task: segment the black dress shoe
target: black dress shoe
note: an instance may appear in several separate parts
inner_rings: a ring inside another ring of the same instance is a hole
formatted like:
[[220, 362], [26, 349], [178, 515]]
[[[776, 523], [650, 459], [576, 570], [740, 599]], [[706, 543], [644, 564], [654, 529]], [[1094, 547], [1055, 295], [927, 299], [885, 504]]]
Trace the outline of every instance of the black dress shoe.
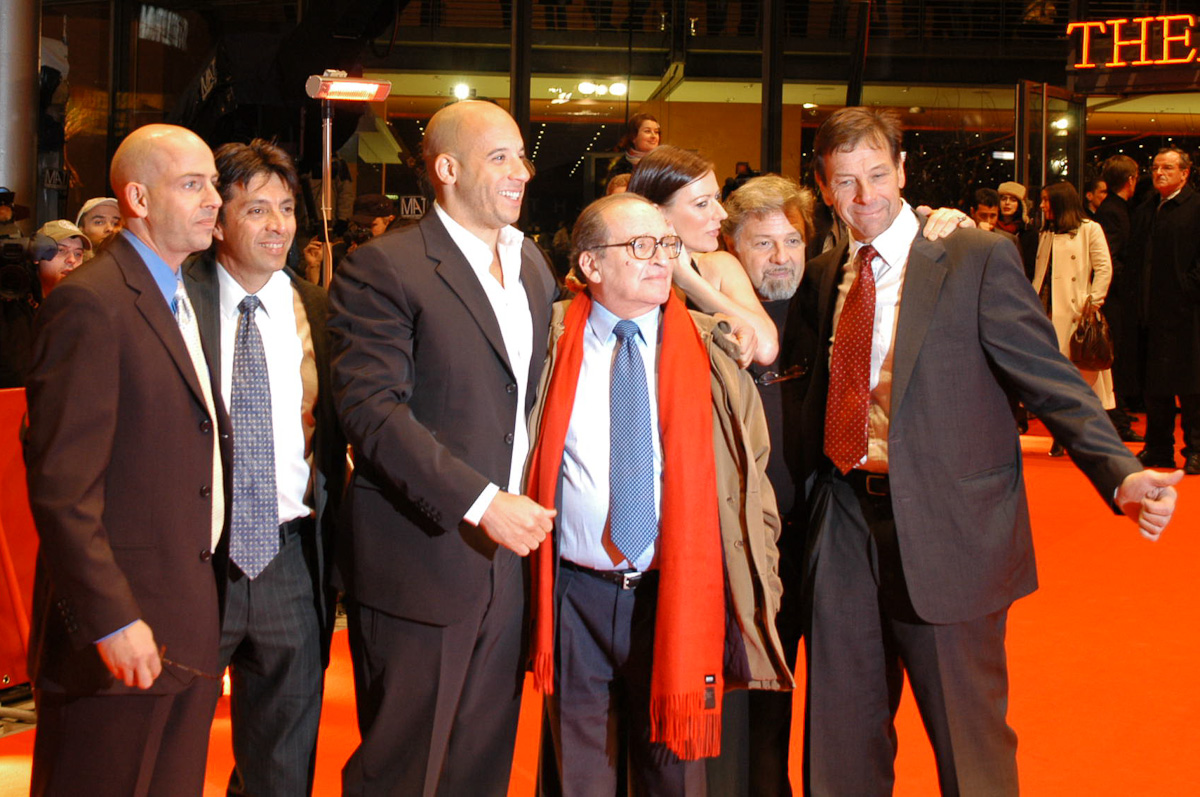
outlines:
[[1184, 466], [1184, 472], [1188, 475], [1200, 475], [1200, 454], [1193, 454], [1188, 457]]
[[1064, 456], [1066, 452], [1064, 446], [1056, 441], [1052, 445], [1048, 455], [1051, 457], [1060, 457]]
[[1119, 430], [1120, 439], [1124, 442], [1144, 442], [1144, 436], [1136, 432], [1130, 428]]
[[1175, 469], [1175, 462], [1173, 452], [1169, 453], [1162, 453], [1152, 452], [1148, 449], [1144, 448], [1136, 455], [1144, 467], [1151, 468], [1160, 468]]

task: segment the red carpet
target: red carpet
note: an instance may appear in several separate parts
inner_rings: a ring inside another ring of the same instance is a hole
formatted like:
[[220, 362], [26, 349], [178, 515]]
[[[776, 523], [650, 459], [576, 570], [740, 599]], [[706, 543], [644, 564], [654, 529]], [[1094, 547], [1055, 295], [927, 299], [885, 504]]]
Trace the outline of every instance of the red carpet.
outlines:
[[[1154, 545], [1143, 540], [1129, 521], [1111, 514], [1069, 460], [1048, 458], [1049, 437], [1025, 436], [1026, 472], [1034, 523], [1042, 589], [1016, 604], [1009, 617], [1009, 644], [1011, 684], [1010, 721], [1019, 735], [1019, 762], [1023, 792], [1028, 795], [1086, 794], [1092, 797], [1195, 794], [1197, 779], [1191, 757], [1200, 746], [1200, 689], [1194, 677], [1200, 657], [1200, 593], [1194, 573], [1200, 561], [1200, 477], [1187, 477], [1180, 489], [1180, 510], [1164, 538]], [[340, 768], [357, 743], [351, 674], [344, 631], [335, 636], [319, 744], [316, 795], [340, 794]], [[906, 695], [898, 721], [900, 742], [896, 795], [937, 794], [932, 756], [911, 699]], [[527, 694], [509, 794], [533, 795], [539, 701]], [[31, 732], [0, 739], [0, 797], [27, 793]], [[230, 765], [228, 703], [221, 702], [213, 730], [205, 797], [223, 794]], [[801, 703], [798, 699], [793, 737], [798, 751]], [[793, 757], [793, 783], [799, 783], [799, 755]]]

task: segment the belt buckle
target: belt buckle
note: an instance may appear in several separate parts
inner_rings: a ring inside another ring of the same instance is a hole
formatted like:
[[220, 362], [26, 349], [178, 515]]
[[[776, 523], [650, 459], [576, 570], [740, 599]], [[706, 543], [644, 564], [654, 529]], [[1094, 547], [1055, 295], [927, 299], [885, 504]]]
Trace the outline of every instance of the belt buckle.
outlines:
[[[864, 482], [864, 487], [868, 495], [880, 497], [888, 496], [888, 492], [886, 488], [886, 484], [887, 476], [883, 474], [876, 474], [870, 473], [866, 475]], [[873, 488], [873, 480], [883, 486], [879, 489]]]
[[620, 586], [622, 590], [627, 590], [635, 588], [641, 579], [643, 574], [637, 570], [633, 572], [626, 572], [621, 574]]

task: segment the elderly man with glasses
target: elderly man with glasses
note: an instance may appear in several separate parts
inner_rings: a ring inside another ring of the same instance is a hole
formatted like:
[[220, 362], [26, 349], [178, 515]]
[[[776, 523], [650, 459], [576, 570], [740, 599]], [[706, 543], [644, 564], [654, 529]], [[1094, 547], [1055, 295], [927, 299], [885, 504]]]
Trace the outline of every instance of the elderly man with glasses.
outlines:
[[615, 793], [619, 775], [614, 740], [621, 729], [629, 738], [629, 778], [635, 793], [682, 794], [704, 786], [703, 760], [720, 752], [722, 695], [727, 688], [789, 689], [793, 684], [773, 622], [782, 592], [777, 574], [779, 518], [765, 470], [769, 445], [763, 409], [751, 376], [737, 367], [737, 350], [726, 328], [711, 317], [687, 311], [670, 286], [681, 245], [656, 207], [640, 196], [625, 193], [601, 198], [584, 210], [574, 228], [574, 266], [587, 289], [554, 307], [549, 357], [532, 419], [536, 446], [528, 468], [528, 495], [557, 512], [554, 546], [542, 546], [533, 554], [532, 654], [535, 682], [548, 696], [547, 711], [564, 793]]

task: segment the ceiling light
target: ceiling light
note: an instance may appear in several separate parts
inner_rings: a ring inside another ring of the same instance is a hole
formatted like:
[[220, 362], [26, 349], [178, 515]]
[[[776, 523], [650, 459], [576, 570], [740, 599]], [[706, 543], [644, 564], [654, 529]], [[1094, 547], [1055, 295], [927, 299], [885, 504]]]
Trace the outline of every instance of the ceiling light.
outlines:
[[584, 81], [578, 84], [578, 88], [581, 94], [590, 95], [596, 91], [596, 85], [589, 81]]
[[464, 100], [471, 96], [471, 89], [466, 83], [459, 83], [454, 86], [453, 93], [456, 98], [460, 100]]
[[611, 94], [615, 96], [624, 96], [627, 92], [627, 85], [622, 82], [616, 82], [611, 85], [610, 90]]

